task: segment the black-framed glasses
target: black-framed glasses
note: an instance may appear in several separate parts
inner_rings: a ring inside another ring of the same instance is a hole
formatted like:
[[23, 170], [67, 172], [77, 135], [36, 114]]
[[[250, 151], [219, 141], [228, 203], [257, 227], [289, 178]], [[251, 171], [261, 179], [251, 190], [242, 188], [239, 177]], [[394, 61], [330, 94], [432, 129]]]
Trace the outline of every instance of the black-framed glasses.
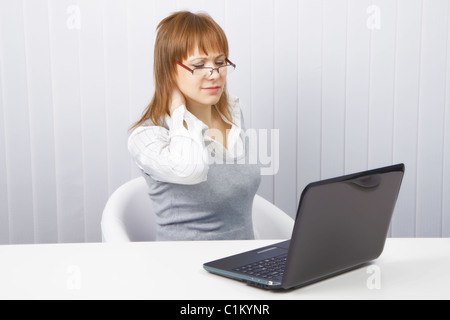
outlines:
[[236, 69], [236, 65], [230, 61], [231, 60], [225, 59], [227, 64], [219, 67], [214, 68], [212, 67], [200, 67], [193, 69], [192, 69], [185, 65], [177, 61], [174, 62], [193, 74], [192, 75], [199, 78], [211, 76], [215, 70], [221, 75], [227, 75], [234, 71]]

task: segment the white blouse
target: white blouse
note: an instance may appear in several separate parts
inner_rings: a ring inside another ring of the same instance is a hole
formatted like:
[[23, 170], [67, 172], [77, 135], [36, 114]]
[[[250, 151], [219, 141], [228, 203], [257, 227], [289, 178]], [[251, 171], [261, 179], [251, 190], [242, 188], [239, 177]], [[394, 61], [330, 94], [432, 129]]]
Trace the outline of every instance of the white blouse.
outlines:
[[[228, 159], [238, 158], [245, 152], [241, 135], [241, 109], [238, 98], [230, 96], [229, 101], [231, 109], [232, 123], [227, 120], [217, 109], [223, 120], [232, 126], [227, 132], [227, 148], [207, 135], [208, 127], [191, 113], [182, 105], [173, 112], [171, 118], [169, 114], [165, 116], [164, 126], [156, 126], [149, 120], [132, 132], [128, 141], [128, 149], [137, 166], [155, 180], [165, 182], [190, 185], [206, 181], [210, 162], [209, 154], [213, 153], [217, 157], [224, 157]], [[185, 120], [188, 129], [182, 124]]]

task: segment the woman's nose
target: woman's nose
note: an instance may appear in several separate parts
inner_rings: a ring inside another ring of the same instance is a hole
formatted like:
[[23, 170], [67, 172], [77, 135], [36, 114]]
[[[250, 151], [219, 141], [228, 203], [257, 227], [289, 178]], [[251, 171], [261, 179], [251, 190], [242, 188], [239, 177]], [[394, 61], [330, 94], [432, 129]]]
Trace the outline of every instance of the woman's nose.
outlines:
[[217, 68], [213, 68], [215, 69], [211, 69], [209, 76], [208, 74], [208, 79], [218, 79], [216, 78], [220, 77], [219, 69]]

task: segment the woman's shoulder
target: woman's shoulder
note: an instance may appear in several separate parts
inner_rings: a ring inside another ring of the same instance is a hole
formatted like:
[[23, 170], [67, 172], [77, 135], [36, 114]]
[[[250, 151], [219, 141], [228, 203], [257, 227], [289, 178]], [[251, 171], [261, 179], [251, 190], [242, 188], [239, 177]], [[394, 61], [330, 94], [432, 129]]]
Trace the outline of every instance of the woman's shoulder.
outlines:
[[170, 120], [170, 116], [165, 116], [167, 117], [162, 117], [160, 123], [155, 123], [150, 119], [148, 119], [144, 121], [138, 126], [132, 129], [130, 133], [131, 134], [145, 130], [147, 131], [156, 132], [167, 132], [169, 128], [168, 125], [168, 120]]
[[151, 141], [158, 140], [167, 141], [169, 134], [169, 130], [165, 127], [154, 123], [150, 120], [146, 120], [137, 127], [133, 129], [129, 132], [128, 143], [131, 144], [138, 140], [140, 141], [145, 140], [149, 140]]

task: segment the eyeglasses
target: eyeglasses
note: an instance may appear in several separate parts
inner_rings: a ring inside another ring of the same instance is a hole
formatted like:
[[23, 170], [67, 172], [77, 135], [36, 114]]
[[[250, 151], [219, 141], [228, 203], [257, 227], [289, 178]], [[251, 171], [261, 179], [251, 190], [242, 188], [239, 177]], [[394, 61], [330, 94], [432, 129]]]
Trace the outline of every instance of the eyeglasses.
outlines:
[[191, 69], [185, 65], [177, 61], [174, 62], [179, 65], [188, 71], [192, 73], [192, 75], [199, 78], [208, 77], [212, 75], [215, 69], [221, 75], [225, 75], [229, 74], [235, 70], [236, 66], [235, 64], [230, 61], [231, 60], [226, 59], [227, 64], [216, 68], [210, 67], [200, 67], [193, 69]]

